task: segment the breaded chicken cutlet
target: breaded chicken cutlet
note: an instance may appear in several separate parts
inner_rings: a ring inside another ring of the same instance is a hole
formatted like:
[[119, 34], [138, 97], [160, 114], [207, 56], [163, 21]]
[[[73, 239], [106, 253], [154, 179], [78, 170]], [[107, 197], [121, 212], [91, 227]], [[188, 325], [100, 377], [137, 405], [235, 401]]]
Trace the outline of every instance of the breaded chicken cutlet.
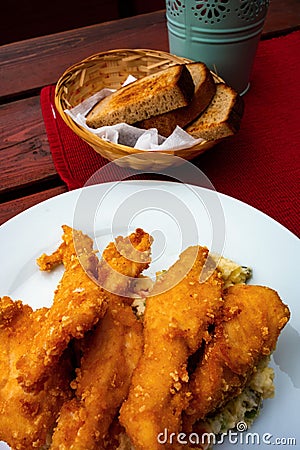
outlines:
[[77, 372], [76, 380], [71, 385], [76, 388], [74, 398], [63, 405], [53, 436], [51, 450], [90, 450], [103, 449], [108, 430], [123, 401], [127, 397], [133, 370], [136, 366], [142, 351], [143, 338], [142, 325], [135, 316], [130, 306], [122, 303], [113, 303], [93, 333], [85, 339], [83, 356], [81, 360], [81, 365]]
[[98, 276], [98, 283], [108, 291], [114, 294], [125, 297], [132, 297], [134, 293], [131, 288], [132, 283], [143, 271], [149, 267], [150, 261], [151, 245], [154, 239], [140, 228], [136, 228], [135, 232], [126, 237], [118, 236], [114, 242], [110, 242], [103, 252], [102, 257], [97, 268]]
[[49, 370], [47, 380], [38, 392], [24, 392], [17, 379], [18, 375], [16, 364], [20, 357], [30, 351], [33, 339], [35, 335], [46, 320], [47, 308], [43, 308], [33, 311], [31, 307], [19, 301], [13, 301], [8, 297], [2, 297], [0, 301], [0, 372], [1, 376], [0, 385], [0, 439], [8, 443], [11, 448], [18, 450], [29, 450], [43, 447], [49, 439], [62, 404], [71, 397], [71, 391], [69, 385], [73, 375], [72, 367], [67, 352], [61, 358], [58, 365]]
[[256, 371], [259, 364], [264, 357], [268, 356], [274, 351], [279, 334], [288, 321], [290, 316], [289, 309], [281, 300], [275, 291], [267, 287], [251, 285], [236, 285], [230, 287], [225, 291], [223, 313], [216, 327], [213, 340], [206, 348], [202, 360], [192, 375], [189, 385], [192, 395], [191, 400], [185, 414], [185, 427], [192, 431], [192, 425], [219, 410], [230, 400], [240, 394]]
[[[113, 421], [122, 403], [128, 394], [132, 373], [138, 362], [142, 351], [143, 339], [143, 331], [142, 324], [136, 317], [130, 305], [132, 301], [130, 289], [132, 284], [132, 278], [136, 278], [149, 266], [152, 238], [140, 228], [126, 238], [118, 237], [115, 242], [111, 242], [104, 251], [98, 267], [99, 279], [108, 291], [108, 308], [104, 317], [99, 322], [93, 332], [84, 339], [83, 348], [83, 355], [76, 379], [72, 386], [76, 385], [75, 398], [64, 404], [53, 437], [51, 450], [95, 450], [104, 447], [109, 427]], [[111, 293], [115, 291], [128, 295], [127, 298]]]
[[58, 264], [63, 263], [65, 267], [64, 273], [55, 293], [52, 306], [47, 312], [44, 320], [33, 336], [31, 343], [26, 352], [17, 360], [17, 367], [19, 371], [18, 380], [25, 390], [32, 391], [42, 389], [44, 382], [72, 338], [82, 338], [86, 332], [92, 328], [105, 313], [107, 306], [107, 296], [106, 291], [96, 283], [98, 260], [93, 249], [93, 240], [81, 232], [64, 225], [63, 230], [62, 243], [52, 255], [42, 255], [38, 260], [41, 270], [50, 270]]
[[[133, 376], [128, 398], [123, 404], [120, 411], [120, 421], [137, 450], [153, 450], [161, 448], [157, 438], [163, 427], [176, 434], [180, 432], [182, 411], [187, 407], [189, 401], [187, 364], [189, 356], [201, 346], [203, 339], [207, 339], [209, 325], [213, 323], [220, 310], [223, 303], [222, 296], [222, 287], [223, 283], [219, 272], [215, 269], [209, 278], [201, 283], [200, 277], [208, 256], [208, 248], [195, 246], [189, 248], [181, 254], [180, 258], [160, 279], [147, 299], [144, 320], [144, 347], [143, 352]], [[165, 448], [176, 448], [173, 446], [165, 445]]]
[[[153, 289], [146, 299], [144, 316], [138, 317], [134, 314], [132, 305], [142, 272], [149, 266], [152, 238], [140, 228], [126, 238], [119, 237], [108, 245], [99, 261], [94, 252], [92, 240], [78, 231], [63, 225], [63, 242], [52, 255], [42, 255], [38, 260], [41, 270], [51, 271], [56, 265], [63, 263], [66, 271], [55, 293], [53, 306], [32, 311], [30, 307], [7, 297], [0, 298], [0, 438], [17, 450], [49, 447], [53, 450], [134, 450], [155, 450], [163, 447], [157, 438], [165, 428], [175, 439], [164, 444], [164, 449], [205, 448], [205, 444], [197, 446], [181, 445], [175, 440], [180, 433], [200, 433], [209, 430], [207, 421], [246, 391], [262, 362], [275, 348], [279, 334], [289, 319], [290, 312], [274, 290], [262, 286], [236, 285], [225, 289], [221, 273], [212, 261], [207, 248], [198, 246], [187, 248], [171, 268], [158, 277]], [[69, 357], [71, 348], [76, 349], [77, 363]]]

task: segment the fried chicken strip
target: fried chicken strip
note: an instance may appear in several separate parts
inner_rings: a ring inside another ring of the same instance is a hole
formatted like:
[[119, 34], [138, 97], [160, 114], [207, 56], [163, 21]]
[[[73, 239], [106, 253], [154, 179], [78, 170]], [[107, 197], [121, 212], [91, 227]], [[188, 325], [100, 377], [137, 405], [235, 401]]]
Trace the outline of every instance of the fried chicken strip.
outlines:
[[63, 241], [59, 248], [50, 256], [44, 254], [37, 260], [41, 270], [50, 270], [61, 262], [65, 265], [65, 270], [54, 296], [53, 304], [47, 313], [45, 319], [34, 335], [30, 346], [17, 362], [17, 368], [19, 372], [18, 380], [25, 390], [29, 391], [42, 389], [44, 382], [72, 338], [82, 338], [86, 332], [92, 328], [105, 313], [107, 306], [107, 295], [104, 289], [100, 287], [96, 281], [97, 274], [98, 260], [93, 249], [93, 241], [81, 232], [63, 225]]
[[26, 450], [40, 448], [45, 445], [50, 435], [63, 402], [71, 397], [71, 392], [69, 385], [72, 373], [70, 361], [65, 353], [57, 368], [52, 371], [42, 390], [37, 393], [25, 393], [17, 381], [18, 373], [16, 366], [16, 361], [30, 350], [34, 336], [45, 319], [47, 308], [43, 308], [33, 312], [31, 307], [19, 301], [14, 301], [7, 297], [2, 297], [0, 301], [0, 439], [8, 443], [11, 448], [22, 450]]
[[116, 290], [124, 294], [129, 292], [132, 281], [132, 277], [136, 278], [149, 264], [150, 250], [152, 239], [142, 229], [138, 229], [127, 238], [118, 237], [115, 243], [110, 243], [103, 253], [98, 270], [101, 281], [109, 291], [109, 297], [108, 310], [91, 335], [85, 339], [84, 352], [74, 385], [76, 385], [76, 398], [64, 404], [53, 437], [51, 449], [90, 450], [104, 448], [108, 430], [116, 415], [121, 404], [127, 396], [133, 370], [136, 366], [142, 351], [143, 339], [142, 323], [135, 316], [130, 305], [133, 300], [110, 293]]
[[[153, 296], [147, 298], [144, 320], [144, 347], [143, 352], [133, 376], [128, 398], [123, 404], [120, 411], [120, 422], [124, 427], [136, 450], [154, 450], [162, 448], [158, 441], [158, 436], [166, 428], [168, 432], [177, 434], [181, 428], [181, 420], [182, 410], [187, 407], [189, 396], [187, 385], [188, 380], [187, 365], [188, 357], [200, 347], [202, 340], [208, 338], [208, 328], [214, 321], [222, 305], [222, 281], [219, 273], [216, 269], [206, 281], [200, 283], [200, 275], [208, 257], [208, 251], [205, 247], [189, 247], [183, 252], [179, 259], [163, 276], [157, 283], [153, 291]], [[164, 448], [177, 448], [173, 445], [165, 444]]]
[[129, 305], [124, 305], [121, 301], [110, 308], [95, 330], [86, 342], [80, 370], [76, 379], [76, 398], [64, 404], [52, 441], [51, 449], [70, 450], [91, 450], [104, 448], [104, 441], [110, 425], [114, 418], [123, 400], [127, 397], [133, 369], [135, 368], [142, 351], [143, 336], [142, 331], [142, 325], [136, 318]]
[[98, 267], [98, 283], [108, 291], [119, 296], [132, 298], [133, 294], [132, 285], [135, 280], [143, 271], [149, 267], [150, 260], [151, 246], [153, 239], [150, 235], [140, 228], [136, 228], [135, 232], [126, 237], [118, 236], [115, 241], [108, 244], [104, 251]]
[[214, 339], [207, 347], [202, 360], [191, 377], [190, 388], [192, 395], [192, 399], [186, 412], [185, 425], [190, 431], [193, 423], [220, 408], [229, 400], [240, 394], [256, 370], [257, 365], [265, 356], [270, 355], [275, 348], [278, 337], [282, 329], [288, 321], [290, 315], [288, 307], [283, 303], [275, 291], [267, 287], [248, 285], [236, 285], [228, 288], [224, 296], [224, 316], [217, 326]]

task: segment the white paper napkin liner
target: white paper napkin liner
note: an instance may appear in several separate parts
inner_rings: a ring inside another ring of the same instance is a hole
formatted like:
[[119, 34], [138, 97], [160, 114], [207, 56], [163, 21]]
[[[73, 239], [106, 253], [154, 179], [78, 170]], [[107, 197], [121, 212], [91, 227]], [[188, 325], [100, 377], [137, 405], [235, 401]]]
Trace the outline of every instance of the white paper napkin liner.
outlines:
[[116, 90], [105, 88], [100, 91], [94, 94], [86, 99], [81, 103], [69, 110], [65, 110], [65, 112], [70, 113], [72, 114], [70, 114], [72, 118], [80, 115], [81, 116], [86, 116], [88, 113], [93, 107], [95, 105], [101, 100]]
[[[65, 111], [77, 124], [85, 128], [92, 133], [107, 141], [128, 146], [142, 150], [176, 150], [182, 148], [189, 148], [203, 141], [205, 139], [195, 139], [178, 126], [168, 138], [159, 135], [157, 129], [153, 128], [146, 130], [122, 123], [111, 126], [100, 127], [96, 129], [88, 127], [86, 123], [86, 116], [93, 106], [101, 100], [116, 90], [104, 88], [73, 108]], [[134, 77], [129, 75], [123, 84], [124, 86], [136, 80]]]
[[172, 133], [162, 144], [158, 145], [151, 143], [151, 150], [164, 150], [171, 149], [173, 150], [183, 148], [188, 148], [193, 146], [205, 140], [201, 138], [196, 139], [194, 138], [180, 127], [176, 126], [175, 130]]

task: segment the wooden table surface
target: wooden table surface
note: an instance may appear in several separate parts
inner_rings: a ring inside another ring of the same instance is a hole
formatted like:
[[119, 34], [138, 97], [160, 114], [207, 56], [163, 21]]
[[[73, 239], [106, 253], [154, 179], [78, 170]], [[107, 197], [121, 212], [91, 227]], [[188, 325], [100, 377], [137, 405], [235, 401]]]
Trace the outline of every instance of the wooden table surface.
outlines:
[[[10, 44], [0, 47], [0, 224], [27, 208], [46, 199], [66, 191], [66, 187], [57, 174], [52, 160], [40, 106], [40, 91], [42, 87], [56, 82], [65, 69], [84, 58], [98, 52], [118, 48], [148, 48], [168, 51], [168, 46], [165, 11], [156, 12], [100, 24], [51, 35]], [[285, 34], [300, 28], [300, 0], [272, 0], [263, 32], [262, 40]]]

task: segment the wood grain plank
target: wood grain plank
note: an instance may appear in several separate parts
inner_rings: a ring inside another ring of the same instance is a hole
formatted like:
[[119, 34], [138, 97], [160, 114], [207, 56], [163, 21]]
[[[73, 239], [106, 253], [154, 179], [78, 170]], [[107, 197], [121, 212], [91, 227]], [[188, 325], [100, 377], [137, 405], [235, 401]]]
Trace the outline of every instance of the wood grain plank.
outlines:
[[159, 48], [167, 50], [167, 33], [164, 12], [156, 12], [132, 18], [128, 18], [113, 22], [105, 23], [47, 36], [28, 40], [0, 47], [0, 97], [8, 98], [17, 94], [35, 90], [49, 84], [55, 83], [63, 72], [71, 65], [92, 54], [116, 48]]
[[0, 225], [16, 215], [29, 208], [43, 201], [63, 193], [67, 191], [67, 188], [64, 186], [61, 186], [54, 188], [27, 196], [0, 204]]
[[300, 30], [300, 0], [271, 0], [264, 28], [263, 35], [266, 38], [283, 35], [294, 30]]
[[30, 98], [0, 106], [0, 123], [2, 123], [0, 135], [0, 193], [2, 194], [15, 188], [22, 189], [27, 186], [49, 178], [57, 176], [51, 155], [41, 111], [39, 95]]
[[[30, 0], [30, 7], [28, 2], [20, 0], [2, 2], [0, 18], [0, 40], [1, 44], [13, 42], [48, 34], [60, 32], [74, 28], [81, 27], [110, 20], [114, 20], [119, 18], [119, 9], [118, 0], [86, 0], [80, 3], [73, 0], [64, 0], [62, 11], [62, 7], [61, 0], [53, 0], [50, 2], [42, 2], [39, 0]], [[80, 8], [80, 13], [77, 9]]]
[[[21, 93], [34, 91], [46, 85], [55, 83], [63, 72], [71, 65], [95, 53], [117, 48], [146, 48], [168, 50], [168, 43], [165, 10], [160, 10], [152, 13], [144, 14], [115, 21], [99, 24], [10, 44], [0, 47], [0, 98], [5, 101], [10, 97]], [[272, 37], [296, 29], [300, 29], [300, 0], [272, 0], [263, 32], [263, 37]]]

